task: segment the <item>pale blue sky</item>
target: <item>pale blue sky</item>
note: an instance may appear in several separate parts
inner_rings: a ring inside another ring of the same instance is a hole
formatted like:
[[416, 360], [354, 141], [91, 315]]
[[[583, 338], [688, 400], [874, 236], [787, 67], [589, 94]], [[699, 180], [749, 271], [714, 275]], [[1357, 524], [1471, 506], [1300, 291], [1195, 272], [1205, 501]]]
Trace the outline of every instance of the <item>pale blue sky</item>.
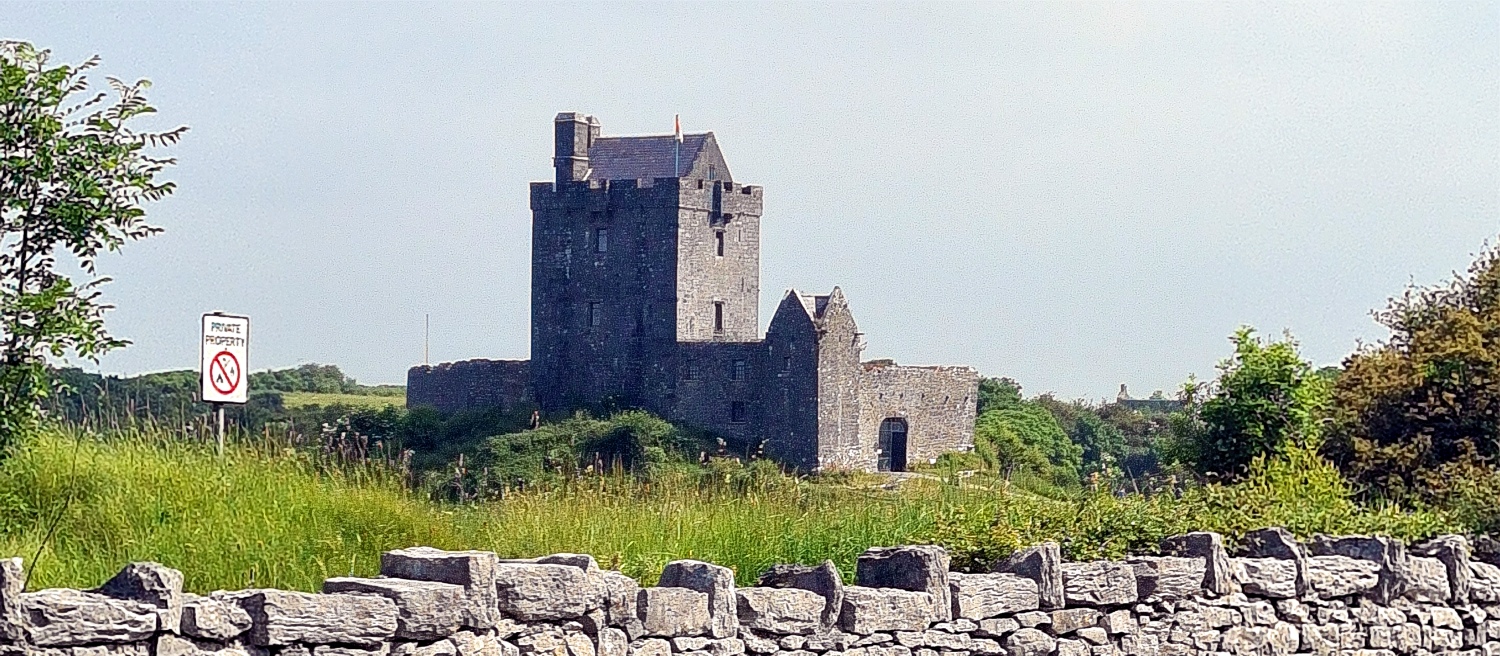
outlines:
[[842, 285], [874, 356], [915, 364], [968, 364], [1065, 397], [1111, 398], [1122, 381], [1138, 396], [1211, 373], [1236, 325], [1293, 331], [1313, 361], [1334, 364], [1364, 340], [1383, 336], [1368, 314], [1408, 282], [1430, 283], [1465, 265], [1486, 238], [1500, 233], [1500, 6], [1494, 3], [737, 5], [733, 4], [10, 4], [0, 16], [0, 35], [52, 47], [62, 61], [102, 54], [104, 74], [151, 78], [164, 123], [191, 125], [174, 172], [180, 193], [149, 211], [167, 232], [105, 261], [113, 329], [136, 344], [103, 360], [104, 371], [131, 373], [196, 365], [198, 314], [216, 308], [253, 316], [253, 369], [332, 361], [364, 382], [403, 382], [406, 368], [422, 361], [422, 315], [431, 312], [433, 360], [528, 356], [529, 181], [550, 179], [551, 117], [564, 109], [596, 114], [607, 134], [670, 132], [675, 112], [689, 131], [715, 130], [737, 181], [763, 185], [762, 329], [784, 288], [821, 292]]

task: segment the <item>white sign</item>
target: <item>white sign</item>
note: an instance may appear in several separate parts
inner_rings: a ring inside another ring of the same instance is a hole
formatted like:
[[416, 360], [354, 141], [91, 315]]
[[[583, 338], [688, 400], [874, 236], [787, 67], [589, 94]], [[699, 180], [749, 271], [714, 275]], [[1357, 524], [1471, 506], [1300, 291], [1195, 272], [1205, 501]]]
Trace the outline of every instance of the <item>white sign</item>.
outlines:
[[202, 316], [201, 367], [201, 398], [204, 402], [217, 403], [243, 404], [247, 402], [248, 393], [248, 359], [249, 317], [211, 313]]

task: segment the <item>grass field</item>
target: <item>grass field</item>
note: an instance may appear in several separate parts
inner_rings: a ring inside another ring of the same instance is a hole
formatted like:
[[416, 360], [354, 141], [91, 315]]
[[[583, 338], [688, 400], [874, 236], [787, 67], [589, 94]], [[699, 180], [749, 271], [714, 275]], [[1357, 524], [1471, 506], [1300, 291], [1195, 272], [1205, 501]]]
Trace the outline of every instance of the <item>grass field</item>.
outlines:
[[154, 431], [109, 438], [54, 430], [13, 448], [0, 466], [0, 556], [19, 555], [36, 568], [28, 587], [96, 587], [130, 561], [153, 560], [185, 571], [187, 589], [197, 592], [258, 586], [317, 591], [324, 577], [376, 574], [380, 551], [419, 544], [452, 549], [486, 549], [510, 557], [581, 551], [650, 585], [673, 558], [698, 558], [732, 567], [743, 585], [772, 563], [834, 561], [850, 577], [856, 556], [868, 546], [932, 541], [948, 546], [957, 560], [1002, 555], [1017, 546], [1054, 538], [1072, 558], [1106, 557], [1150, 547], [1167, 534], [1200, 529], [1235, 533], [1271, 524], [1288, 525], [1299, 533], [1377, 531], [1415, 538], [1450, 528], [1440, 516], [1358, 507], [1310, 468], [1292, 463], [1249, 484], [1178, 497], [1088, 494], [1056, 499], [1005, 489], [999, 481], [963, 485], [922, 478], [888, 490], [859, 475], [815, 482], [790, 476], [742, 477], [730, 468], [707, 473], [667, 472], [648, 482], [624, 476], [593, 476], [551, 489], [509, 494], [502, 500], [460, 506], [434, 503], [406, 489], [390, 469], [372, 465], [333, 466], [274, 443], [232, 445], [222, 460], [208, 447]]
[[283, 392], [282, 397], [284, 405], [289, 408], [294, 408], [318, 405], [323, 406], [341, 405], [350, 407], [379, 409], [389, 405], [404, 407], [405, 403], [405, 396], [364, 395], [331, 393], [299, 392]]

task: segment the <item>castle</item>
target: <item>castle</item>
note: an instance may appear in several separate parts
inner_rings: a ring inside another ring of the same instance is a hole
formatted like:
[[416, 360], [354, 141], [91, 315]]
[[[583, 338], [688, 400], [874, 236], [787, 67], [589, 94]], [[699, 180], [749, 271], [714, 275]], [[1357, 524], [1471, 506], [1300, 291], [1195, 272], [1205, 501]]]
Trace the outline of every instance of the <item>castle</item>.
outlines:
[[646, 409], [673, 421], [709, 430], [738, 445], [758, 446], [774, 460], [805, 470], [829, 468], [898, 471], [946, 452], [972, 449], [979, 374], [973, 368], [900, 366], [888, 360], [860, 361], [864, 338], [839, 287], [822, 296], [787, 290], [763, 337], [759, 332], [759, 237], [763, 189], [736, 183], [712, 133], [653, 136], [605, 137], [595, 117], [563, 112], [555, 118], [554, 181], [531, 183], [532, 235], [531, 360], [477, 360], [412, 367], [408, 373], [408, 406], [432, 406], [444, 411], [534, 405], [550, 413], [609, 402]]

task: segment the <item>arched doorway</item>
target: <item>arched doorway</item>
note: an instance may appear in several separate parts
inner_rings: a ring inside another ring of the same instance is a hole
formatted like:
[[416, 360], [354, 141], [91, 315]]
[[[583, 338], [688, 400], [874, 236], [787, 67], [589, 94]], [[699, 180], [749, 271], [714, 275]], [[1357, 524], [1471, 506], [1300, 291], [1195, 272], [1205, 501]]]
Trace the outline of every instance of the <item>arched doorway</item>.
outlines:
[[884, 419], [880, 425], [879, 434], [879, 453], [877, 465], [878, 471], [887, 472], [891, 471], [900, 472], [907, 471], [907, 445], [908, 425], [905, 419], [892, 417]]

